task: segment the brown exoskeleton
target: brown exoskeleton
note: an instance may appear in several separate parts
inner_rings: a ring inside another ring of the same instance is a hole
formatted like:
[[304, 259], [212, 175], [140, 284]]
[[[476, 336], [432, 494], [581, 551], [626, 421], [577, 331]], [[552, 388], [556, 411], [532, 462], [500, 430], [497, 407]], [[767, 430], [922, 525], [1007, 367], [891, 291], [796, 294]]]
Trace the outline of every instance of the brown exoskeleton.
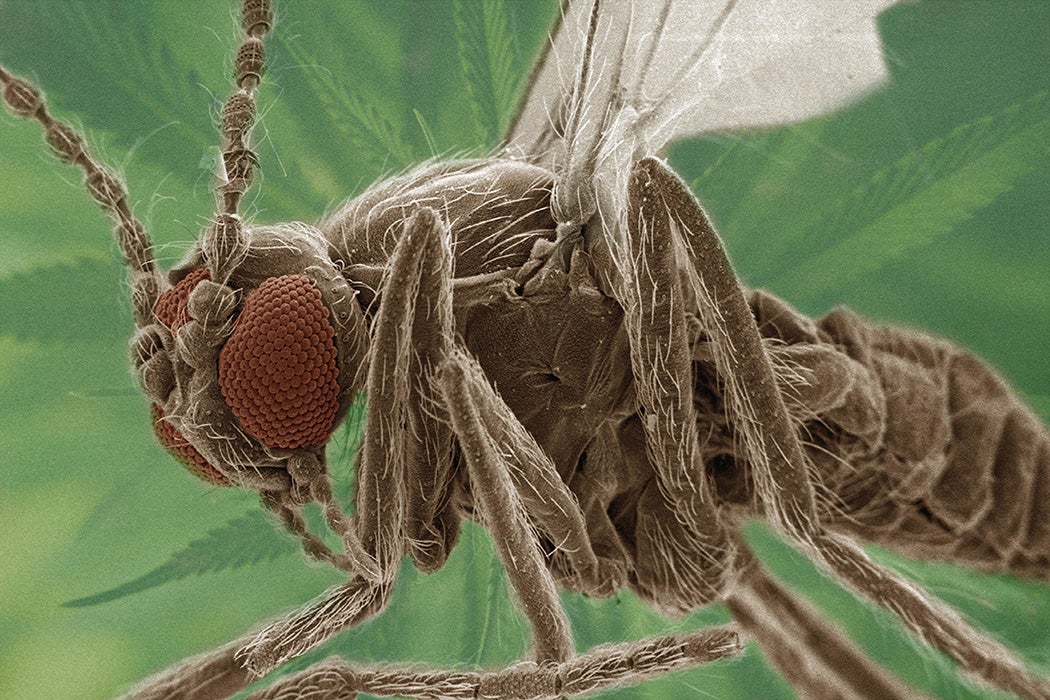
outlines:
[[[870, 561], [843, 532], [923, 553], [946, 554], [977, 565], [1046, 577], [1045, 505], [1039, 490], [1047, 475], [1046, 431], [988, 370], [949, 346], [914, 333], [878, 328], [842, 313], [815, 324], [769, 296], [741, 291], [709, 222], [686, 189], [653, 154], [672, 135], [659, 133], [682, 105], [646, 105], [639, 88], [652, 82], [647, 68], [631, 76], [569, 53], [576, 90], [551, 104], [531, 95], [508, 140], [527, 157], [433, 165], [374, 187], [319, 225], [244, 226], [237, 213], [254, 161], [247, 145], [268, 17], [264, 4], [247, 2], [237, 92], [223, 113], [225, 175], [216, 219], [190, 257], [166, 280], [155, 268], [144, 232], [129, 212], [122, 187], [85, 154], [79, 138], [49, 118], [32, 89], [4, 72], [5, 98], [12, 110], [43, 121], [52, 148], [87, 171], [91, 194], [115, 215], [132, 279], [139, 327], [134, 356], [164, 443], [211, 482], [251, 485], [315, 555], [351, 573], [350, 581], [313, 606], [206, 658], [191, 661], [141, 687], [142, 695], [226, 693], [281, 662], [381, 609], [404, 553], [427, 571], [442, 565], [465, 515], [489, 527], [534, 634], [536, 664], [485, 674], [424, 672], [400, 668], [349, 669], [332, 662], [278, 683], [273, 695], [322, 686], [326, 692], [468, 697], [541, 697], [588, 692], [733, 652], [733, 633], [721, 629], [574, 655], [553, 581], [596, 596], [630, 586], [659, 609], [678, 611], [722, 599], [798, 688], [809, 695], [904, 696], [907, 692], [766, 575], [737, 535], [740, 513], [761, 513], [855, 589], [897, 613], [922, 636], [992, 683], [1035, 697], [1046, 685], [947, 609]], [[347, 519], [328, 488], [322, 445], [358, 388], [368, 392], [371, 413], [359, 465], [356, 516]], [[574, 4], [554, 45], [581, 35], [580, 56], [620, 54], [646, 26], [629, 27], [614, 9]], [[1000, 507], [994, 487], [965, 490], [981, 502], [962, 508], [951, 490], [969, 487], [955, 458], [962, 435], [995, 449], [973, 468], [978, 476], [1013, 469], [1036, 513]], [[334, 553], [305, 528], [300, 508], [315, 499], [346, 544], [346, 552]], [[712, 35], [746, 18], [747, 3], [728, 3]], [[974, 415], [948, 408], [975, 397], [999, 403]], [[685, 60], [685, 73], [705, 55], [703, 44]], [[658, 10], [650, 20], [671, 28], [674, 20]]]

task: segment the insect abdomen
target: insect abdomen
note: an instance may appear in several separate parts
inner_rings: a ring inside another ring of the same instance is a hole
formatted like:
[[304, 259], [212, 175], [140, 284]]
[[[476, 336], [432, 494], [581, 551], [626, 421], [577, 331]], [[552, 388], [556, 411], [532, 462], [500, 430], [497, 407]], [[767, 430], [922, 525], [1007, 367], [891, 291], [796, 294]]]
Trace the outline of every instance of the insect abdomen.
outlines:
[[844, 405], [825, 412], [810, 428], [824, 439], [833, 456], [810, 450], [845, 517], [835, 519], [848, 530], [913, 557], [949, 559], [987, 570], [1003, 570], [1040, 579], [1050, 578], [1050, 432], [991, 367], [949, 342], [913, 330], [871, 323], [848, 311], [839, 309], [818, 322], [819, 333], [861, 367]]

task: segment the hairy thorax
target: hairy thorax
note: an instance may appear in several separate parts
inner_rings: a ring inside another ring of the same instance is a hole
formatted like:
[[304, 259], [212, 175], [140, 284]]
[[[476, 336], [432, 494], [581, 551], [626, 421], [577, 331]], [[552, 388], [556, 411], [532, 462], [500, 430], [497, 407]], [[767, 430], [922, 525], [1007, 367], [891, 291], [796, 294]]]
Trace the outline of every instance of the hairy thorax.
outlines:
[[553, 460], [564, 479], [569, 480], [584, 449], [602, 424], [621, 421], [635, 411], [628, 349], [620, 306], [595, 285], [585, 254], [575, 257], [570, 273], [546, 274], [539, 284], [524, 285], [540, 261], [541, 251], [554, 238], [556, 225], [551, 214], [552, 175], [548, 170], [517, 161], [504, 160], [434, 165], [384, 183], [349, 202], [320, 227], [351, 282], [359, 287], [365, 307], [375, 306], [375, 290], [381, 286], [383, 270], [413, 209], [433, 207], [450, 226], [455, 276], [453, 286], [457, 329], [507, 404]]
[[553, 238], [555, 225], [549, 208], [554, 175], [545, 169], [512, 160], [485, 160], [433, 164], [379, 183], [344, 205], [318, 226], [330, 244], [332, 260], [344, 266], [348, 277], [367, 279], [376, 275], [387, 263], [410, 215], [419, 208], [430, 207], [448, 224], [452, 235], [454, 276], [460, 278], [518, 268], [527, 263], [536, 240]]
[[[334, 262], [358, 293], [366, 318], [378, 304], [386, 265], [411, 213], [422, 206], [434, 209], [449, 226], [454, 264], [453, 296], [456, 330], [509, 407], [551, 460], [580, 503], [596, 553], [628, 578], [603, 587], [610, 591], [626, 583], [652, 602], [670, 610], [691, 607], [693, 600], [655, 587], [661, 561], [655, 532], [676, 517], [664, 504], [645, 443], [622, 307], [604, 291], [595, 260], [579, 247], [564, 270], [546, 265], [556, 233], [550, 205], [554, 178], [549, 171], [514, 160], [433, 165], [380, 184], [350, 202], [320, 226]], [[941, 447], [937, 468], [923, 467], [925, 457], [908, 452], [911, 436], [949, 435], [950, 411], [895, 408], [894, 414], [933, 417], [935, 423], [887, 424], [886, 400], [898, 396], [937, 398], [936, 391], [905, 391], [901, 363], [948, 386], [898, 348], [854, 350], [848, 339], [875, 332], [876, 328], [840, 311], [819, 322], [808, 319], [767, 293], [752, 292], [749, 301], [794, 420], [806, 437], [807, 456], [817, 464], [824, 490], [839, 496], [820, 500], [832, 526], [911, 552], [912, 542], [928, 556], [941, 535], [948, 545], [936, 554], [982, 566], [1006, 557], [1021, 571], [1040, 556], [1013, 542], [1001, 543], [992, 535], [1012, 530], [992, 523], [953, 523], [951, 507], [907, 495], [906, 482], [922, 472], [950, 486], [954, 482], [951, 455]], [[739, 452], [741, 437], [723, 401], [723, 390], [697, 310], [686, 308], [692, 354], [694, 402], [700, 438], [699, 457], [721, 507], [742, 517], [757, 514], [750, 466]], [[933, 349], [950, 347], [924, 335], [897, 329], [878, 331]], [[554, 557], [552, 565], [564, 585], [579, 585]], [[472, 511], [472, 500], [445, 495], [446, 502]], [[865, 464], [863, 484], [854, 478], [857, 463]], [[955, 552], [958, 543], [972, 540], [970, 553]], [[452, 488], [463, 490], [466, 482], [457, 478]]]

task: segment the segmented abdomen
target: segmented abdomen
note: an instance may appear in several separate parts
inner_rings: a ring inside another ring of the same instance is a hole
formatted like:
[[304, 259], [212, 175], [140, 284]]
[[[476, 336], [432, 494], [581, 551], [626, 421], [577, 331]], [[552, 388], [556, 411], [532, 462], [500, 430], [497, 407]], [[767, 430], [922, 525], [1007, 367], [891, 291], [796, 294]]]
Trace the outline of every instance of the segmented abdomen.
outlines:
[[[765, 335], [779, 337], [796, 346], [809, 344], [811, 331], [819, 347], [834, 346], [840, 361], [811, 362], [812, 385], [826, 385], [820, 394], [825, 405], [806, 407], [808, 387], [800, 387], [795, 409], [824, 487], [828, 524], [915, 558], [953, 560], [981, 570], [1008, 571], [1027, 577], [1050, 579], [1050, 432], [993, 368], [955, 345], [914, 330], [871, 323], [847, 310], [837, 310], [813, 324], [773, 298], [756, 292], [753, 305]], [[792, 344], [782, 351], [790, 368]], [[826, 387], [838, 383], [838, 394]]]

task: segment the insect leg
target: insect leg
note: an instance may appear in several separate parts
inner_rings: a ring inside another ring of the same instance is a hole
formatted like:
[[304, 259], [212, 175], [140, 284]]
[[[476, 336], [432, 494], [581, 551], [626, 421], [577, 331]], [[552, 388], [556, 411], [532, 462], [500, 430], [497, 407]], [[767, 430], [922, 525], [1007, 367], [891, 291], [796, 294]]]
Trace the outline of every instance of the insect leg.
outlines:
[[[664, 459], [664, 469], [681, 468], [691, 464], [695, 471], [679, 476], [684, 491], [695, 483], [706, 489], [699, 457], [685, 456], [685, 444], [698, 445], [692, 408], [691, 355], [680, 357], [677, 353], [691, 353], [685, 332], [684, 300], [678, 281], [675, 239], [648, 202], [635, 189], [628, 224], [633, 257], [638, 262], [625, 278], [631, 281], [636, 310], [624, 312], [628, 318], [637, 318], [632, 349], [641, 348], [641, 362], [634, 361], [636, 381], [643, 407], [658, 406], [658, 395], [672, 393], [654, 386], [654, 375], [666, 370], [689, 394], [673, 404], [672, 412], [665, 409], [644, 416], [648, 444], [662, 445], [664, 450], [679, 449], [678, 456]], [[751, 564], [738, 574], [742, 583], [730, 593], [726, 603], [776, 661], [792, 672], [787, 676], [801, 688], [824, 691], [835, 687], [834, 672], [829, 679], [823, 664], [834, 670], [834, 662], [825, 656], [829, 652], [855, 661], [859, 672], [852, 677], [872, 680], [855, 693], [856, 697], [907, 697], [904, 687], [860, 654], [853, 645], [815, 614], [801, 607], [789, 594], [763, 575], [747, 549], [740, 551], [741, 560]], [[820, 647], [808, 648], [804, 644], [813, 637], [797, 639], [791, 634], [800, 632], [825, 635]], [[655, 429], [659, 416], [682, 416], [676, 425], [672, 420], [662, 434]], [[781, 627], [793, 621], [794, 629]], [[848, 681], [839, 678], [839, 688]], [[828, 696], [822, 691], [813, 696]]]
[[762, 348], [757, 326], [715, 231], [686, 185], [655, 157], [640, 160], [632, 172], [629, 195], [632, 202], [631, 216], [653, 223], [667, 240], [676, 239], [685, 247], [696, 273], [692, 276], [705, 329], [714, 339], [716, 362], [734, 421], [742, 438], [744, 457], [750, 463], [755, 489], [766, 516], [853, 589], [896, 614], [912, 631], [956, 660], [964, 670], [992, 684], [1027, 697], [1050, 697], [1050, 684], [1031, 675], [1008, 648], [972, 627], [954, 610], [924, 593], [918, 586], [875, 564], [856, 544], [846, 538], [826, 532], [817, 518], [812, 477], [795, 429], [778, 390], [769, 360]]
[[740, 582], [724, 601], [735, 619], [759, 644], [765, 657], [802, 697], [827, 698], [848, 698], [876, 700], [907, 699], [922, 697], [868, 657], [839, 629], [816, 610], [774, 580], [752, 553], [741, 549], [739, 560], [748, 560], [740, 568]]
[[788, 532], [803, 534], [816, 527], [815, 497], [811, 481], [803, 468], [807, 464], [791, 422], [780, 418], [788, 416], [771, 367], [762, 346], [753, 317], [716, 235], [706, 220], [684, 220], [685, 216], [701, 212], [688, 190], [671, 188], [679, 180], [656, 158], [645, 158], [634, 167], [629, 187], [630, 217], [639, 219], [642, 228], [655, 238], [653, 245], [662, 248], [673, 260], [679, 244], [684, 244], [698, 274], [689, 276], [698, 299], [705, 331], [713, 337], [717, 364], [721, 377], [727, 384], [726, 393], [733, 420], [744, 423], [738, 429], [748, 458], [759, 462], [752, 464], [752, 479], [766, 516]]
[[965, 672], [992, 685], [1015, 693], [1024, 698], [1050, 699], [1050, 682], [1032, 675], [1009, 648], [976, 628], [960, 614], [946, 604], [932, 597], [916, 584], [908, 581], [873, 562], [861, 548], [848, 538], [823, 531], [813, 545], [835, 574], [851, 588], [895, 614], [915, 634], [954, 659]]
[[[420, 570], [433, 571], [443, 565], [458, 535], [460, 517], [448, 503], [454, 474], [454, 440], [434, 377], [437, 368], [449, 352], [453, 335], [452, 284], [453, 264], [450, 238], [447, 228], [428, 208], [422, 216], [429, 221], [415, 245], [419, 248], [421, 271], [415, 296], [410, 306], [401, 304], [401, 323], [411, 323], [409, 334], [408, 367], [389, 369], [398, 375], [386, 378], [397, 382], [410, 381], [408, 399], [400, 401], [408, 429], [404, 437], [404, 472], [401, 476], [404, 502], [404, 532], [410, 553]], [[383, 286], [383, 296], [391, 296], [394, 292], [389, 283]], [[394, 485], [373, 483], [378, 488], [398, 488]], [[370, 412], [373, 406], [371, 388], [369, 394]], [[359, 491], [358, 501], [369, 495]]]
[[730, 627], [719, 627], [686, 634], [652, 638], [627, 644], [599, 647], [563, 663], [539, 665], [527, 662], [496, 671], [476, 672], [430, 670], [393, 665], [352, 667], [336, 657], [325, 660], [297, 674], [281, 678], [271, 686], [248, 696], [251, 700], [271, 700], [306, 697], [316, 700], [352, 699], [359, 692], [382, 697], [443, 698], [505, 700], [535, 700], [577, 696], [638, 683], [654, 676], [695, 666], [731, 656], [739, 652], [741, 647], [736, 632]]
[[[368, 414], [358, 471], [358, 484], [356, 497], [358, 530], [365, 549], [378, 558], [384, 577], [393, 577], [406, 547], [405, 538], [411, 483], [410, 464], [421, 448], [418, 430], [421, 419], [419, 405], [413, 405], [413, 356], [415, 352], [415, 321], [419, 307], [430, 304], [437, 329], [451, 326], [451, 311], [447, 280], [451, 270], [450, 255], [446, 250], [440, 257], [426, 255], [442, 248], [432, 244], [447, 238], [447, 229], [432, 209], [422, 209], [407, 222], [393, 254], [380, 294], [379, 310], [373, 323], [373, 339], [367, 384]], [[429, 286], [444, 285], [439, 299], [421, 300], [424, 278]], [[446, 353], [443, 332], [429, 340], [438, 344], [434, 352], [440, 357]], [[443, 277], [445, 282], [432, 281]]]
[[[500, 448], [500, 454], [511, 483], [522, 503], [530, 523], [555, 545], [555, 556], [565, 556], [574, 577], [579, 577], [583, 590], [611, 595], [622, 587], [626, 573], [622, 563], [596, 556], [579, 502], [559, 475], [553, 462], [545, 453], [484, 376], [472, 371], [468, 377], [468, 388], [491, 438]], [[471, 361], [472, 369], [478, 369]]]
[[623, 308], [631, 362], [649, 462], [653, 465], [657, 477], [646, 489], [639, 502], [635, 562], [639, 587], [653, 600], [670, 609], [689, 610], [721, 596], [731, 569], [733, 543], [719, 514], [704, 470], [695, 411], [691, 353], [685, 313], [686, 307], [673, 237], [651, 219], [650, 206], [637, 188], [631, 189], [624, 248], [617, 251], [621, 283], [614, 293]]
[[190, 657], [169, 668], [142, 681], [122, 699], [127, 700], [217, 700], [231, 696], [251, 684], [254, 679], [249, 671], [237, 661], [236, 654], [252, 637], [247, 635], [214, 650]]
[[[394, 251], [382, 289], [380, 305], [373, 324], [372, 352], [367, 381], [369, 412], [358, 470], [356, 533], [366, 553], [375, 560], [377, 571], [353, 578], [346, 584], [332, 588], [319, 601], [270, 625], [242, 650], [246, 665], [259, 675], [321, 643], [346, 626], [352, 626], [383, 609], [407, 546], [406, 527], [411, 476], [409, 462], [420, 436], [412, 428], [420, 423], [412, 405], [413, 322], [423, 278], [450, 274], [448, 256], [426, 258], [434, 240], [447, 239], [447, 231], [433, 210], [421, 209], [406, 224]], [[439, 323], [450, 324], [450, 302], [445, 300], [435, 315]]]
[[570, 626], [561, 606], [555, 583], [543, 561], [539, 543], [529, 525], [523, 503], [509, 475], [511, 468], [500, 452], [506, 447], [498, 443], [475, 398], [478, 382], [487, 383], [482, 369], [461, 350], [455, 349], [441, 367], [438, 382], [467, 466], [475, 504], [485, 525], [491, 532], [495, 546], [524, 612], [532, 627], [537, 662], [563, 662], [572, 655], [573, 647]]

